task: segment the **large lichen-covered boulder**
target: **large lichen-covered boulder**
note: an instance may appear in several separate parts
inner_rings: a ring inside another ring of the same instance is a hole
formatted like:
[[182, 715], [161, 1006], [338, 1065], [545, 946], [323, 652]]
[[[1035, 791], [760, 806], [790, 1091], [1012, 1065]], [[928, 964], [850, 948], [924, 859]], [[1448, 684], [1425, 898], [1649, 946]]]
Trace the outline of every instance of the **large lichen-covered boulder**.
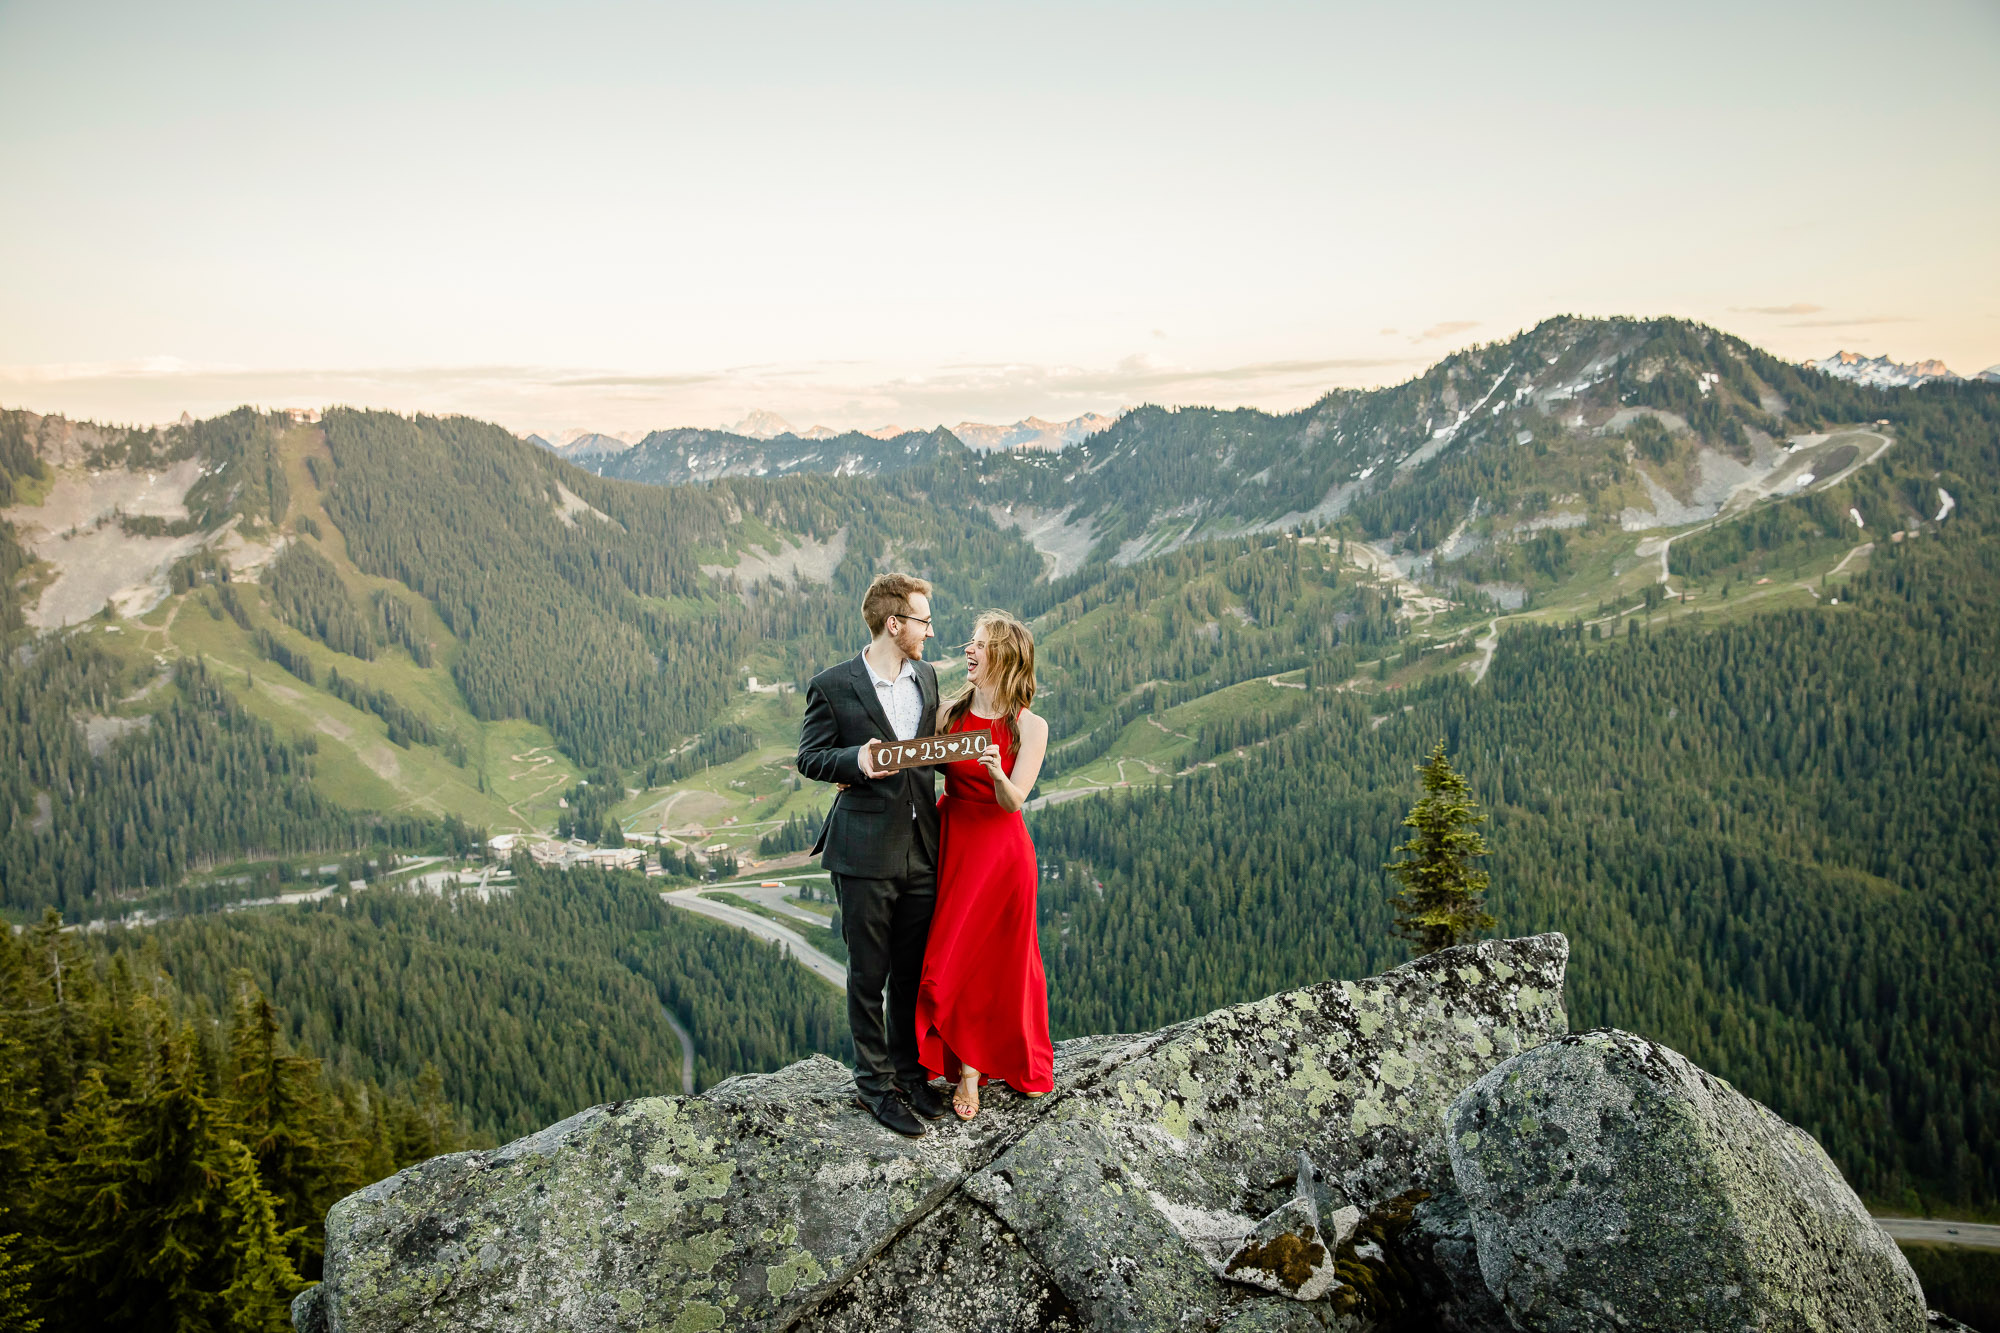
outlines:
[[1344, 1281], [1323, 1307], [1255, 1293], [1217, 1277], [1255, 1227], [1296, 1192], [1299, 1153], [1325, 1168], [1343, 1197], [1366, 1209], [1428, 1190], [1449, 1171], [1438, 1126], [1455, 1093], [1492, 1066], [1568, 1030], [1560, 999], [1568, 944], [1557, 934], [1445, 950], [1365, 982], [1331, 982], [1222, 1010], [1107, 1052], [1097, 1068], [1081, 1061], [1056, 1105], [964, 1188], [1012, 1228], [1094, 1325], [1118, 1329], [1213, 1327], [1254, 1315], [1257, 1327], [1319, 1328], [1366, 1298], [1366, 1283]]
[[997, 1108], [968, 1127], [914, 1141], [889, 1133], [851, 1103], [854, 1090], [846, 1067], [816, 1056], [770, 1075], [733, 1079], [698, 1097], [646, 1098], [594, 1108], [503, 1148], [435, 1158], [343, 1199], [327, 1215], [326, 1280], [295, 1303], [294, 1320], [302, 1330], [360, 1333], [395, 1330], [691, 1330], [785, 1326], [915, 1220], [929, 1212], [1020, 1129], [1033, 1104]]
[[[502, 1149], [437, 1158], [343, 1200], [329, 1213], [326, 1280], [299, 1299], [294, 1319], [306, 1333], [402, 1330], [885, 1330], [923, 1327], [1276, 1329], [1354, 1327], [1358, 1316], [1337, 1298], [1365, 1299], [1382, 1228], [1449, 1172], [1437, 1127], [1455, 1092], [1504, 1059], [1567, 1031], [1560, 1000], [1567, 943], [1554, 935], [1454, 948], [1368, 981], [1321, 983], [1141, 1036], [1085, 1038], [1058, 1047], [1056, 1091], [1035, 1103], [998, 1090], [969, 1126], [948, 1119], [921, 1141], [894, 1137], [853, 1106], [847, 1071], [824, 1057], [723, 1084], [696, 1098], [653, 1097], [597, 1108]], [[1334, 1297], [1304, 1302], [1228, 1280], [1219, 1272], [1262, 1219], [1298, 1193], [1302, 1151], [1330, 1177], [1326, 1185], [1371, 1214], [1337, 1256], [1343, 1280]]]
[[1554, 1333], [1590, 1330], [1739, 1330], [1892, 1333], [1925, 1329], [1926, 1311], [1919, 1284], [1892, 1240], [1879, 1230], [1816, 1140], [1666, 1047], [1629, 1033], [1601, 1029], [1553, 1041], [1503, 1063], [1467, 1088], [1451, 1107], [1448, 1126], [1453, 1174], [1466, 1208], [1484, 1281], [1519, 1328]]

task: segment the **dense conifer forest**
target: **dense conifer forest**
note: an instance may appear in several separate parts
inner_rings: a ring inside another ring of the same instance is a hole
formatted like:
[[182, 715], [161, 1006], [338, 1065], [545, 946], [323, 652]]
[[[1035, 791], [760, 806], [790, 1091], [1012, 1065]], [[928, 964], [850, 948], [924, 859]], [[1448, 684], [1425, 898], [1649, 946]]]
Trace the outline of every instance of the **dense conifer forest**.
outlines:
[[0, 802], [8, 820], [0, 842], [0, 903], [15, 909], [51, 906], [75, 915], [100, 896], [121, 890], [170, 889], [192, 871], [250, 854], [279, 856], [311, 851], [345, 851], [374, 845], [470, 852], [480, 835], [456, 820], [347, 811], [318, 796], [309, 783], [311, 756], [244, 712], [200, 661], [182, 661], [151, 685], [168, 692], [167, 706], [136, 720], [97, 754], [78, 718], [108, 715], [119, 697], [137, 687], [116, 659], [90, 640], [73, 635], [49, 639], [17, 654], [0, 674]]
[[695, 1037], [697, 1085], [844, 1047], [844, 1006], [837, 992], [781, 956], [777, 948], [661, 903], [658, 884], [633, 873], [543, 870], [526, 857], [516, 859], [514, 887], [483, 901], [469, 893], [441, 897], [382, 888], [274, 911], [193, 916], [110, 937], [113, 952], [149, 949], [181, 988], [218, 1004], [240, 971], [268, 992], [290, 1039], [320, 1054], [335, 1073], [401, 1085], [431, 1064], [441, 1073], [446, 1096], [480, 1132], [504, 1141], [604, 1101], [678, 1090], [681, 1050], [661, 1011], [670, 1009]]
[[430, 896], [378, 889], [276, 911], [188, 916], [148, 929], [87, 936], [61, 931], [55, 918], [0, 943], [0, 1185], [12, 1211], [0, 1219], [0, 1285], [14, 1271], [48, 1329], [282, 1326], [284, 1302], [318, 1274], [325, 1210], [342, 1195], [438, 1152], [514, 1138], [600, 1102], [680, 1091], [681, 1050], [663, 1011], [672, 1010], [695, 1038], [698, 1085], [825, 1051], [846, 1054], [842, 997], [767, 944], [662, 904], [655, 885], [634, 874], [542, 871], [522, 857], [511, 893]]
[[280, 1013], [247, 974], [217, 974], [211, 992], [197, 997], [175, 983], [152, 948], [111, 951], [62, 930], [52, 914], [44, 923], [0, 944], [0, 1268], [0, 1315], [9, 1329], [39, 1326], [49, 1333], [124, 1328], [270, 1329], [288, 1327], [288, 1300], [320, 1271], [325, 1210], [341, 1196], [404, 1165], [475, 1141], [443, 1095], [435, 1067], [425, 1066], [392, 1086], [333, 1072], [288, 1039]]
[[[1863, 1192], [1880, 1199], [1990, 1208], [2000, 1197], [2000, 904], [1993, 897], [2000, 801], [2000, 534], [1986, 494], [1923, 538], [1877, 546], [1875, 562], [1834, 608], [1588, 639], [1580, 625], [1510, 632], [1480, 687], [1445, 678], [1390, 698], [1319, 695], [1313, 715], [1235, 767], [1184, 780], [1167, 792], [1050, 807], [1032, 825], [1042, 856], [1069, 868], [1041, 897], [1054, 1022], [1060, 1034], [1142, 1029], [1328, 975], [1362, 975], [1399, 962], [1382, 870], [1414, 790], [1413, 764], [1440, 737], [1492, 812], [1492, 910], [1507, 934], [1559, 928], [1574, 942], [1568, 998], [1575, 1026], [1618, 1025], [1663, 1039], [1815, 1133]], [[1909, 453], [1882, 486], [2000, 475], [2000, 401], [1974, 390], [1935, 396], [1906, 426]], [[1782, 524], [1770, 544], [1736, 558], [1786, 561]]]

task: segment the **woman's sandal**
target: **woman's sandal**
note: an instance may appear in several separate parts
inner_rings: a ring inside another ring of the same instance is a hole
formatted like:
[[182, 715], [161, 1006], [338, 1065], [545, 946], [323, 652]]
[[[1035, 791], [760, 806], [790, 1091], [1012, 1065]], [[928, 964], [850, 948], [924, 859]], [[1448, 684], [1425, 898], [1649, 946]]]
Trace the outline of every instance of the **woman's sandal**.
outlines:
[[970, 1110], [966, 1109], [968, 1086], [963, 1080], [954, 1087], [952, 1103], [953, 1111], [961, 1121], [970, 1121], [977, 1115], [980, 1108], [978, 1085], [976, 1079], [970, 1085], [970, 1094], [969, 1098]]

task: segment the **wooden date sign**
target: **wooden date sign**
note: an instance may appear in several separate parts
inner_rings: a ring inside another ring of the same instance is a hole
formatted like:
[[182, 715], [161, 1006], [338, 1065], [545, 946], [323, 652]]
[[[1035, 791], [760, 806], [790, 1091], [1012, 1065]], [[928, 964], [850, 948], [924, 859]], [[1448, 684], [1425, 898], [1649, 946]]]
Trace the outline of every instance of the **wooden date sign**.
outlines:
[[988, 748], [989, 738], [984, 732], [968, 732], [919, 738], [907, 741], [881, 741], [876, 743], [871, 752], [871, 762], [878, 771], [893, 771], [978, 758]]

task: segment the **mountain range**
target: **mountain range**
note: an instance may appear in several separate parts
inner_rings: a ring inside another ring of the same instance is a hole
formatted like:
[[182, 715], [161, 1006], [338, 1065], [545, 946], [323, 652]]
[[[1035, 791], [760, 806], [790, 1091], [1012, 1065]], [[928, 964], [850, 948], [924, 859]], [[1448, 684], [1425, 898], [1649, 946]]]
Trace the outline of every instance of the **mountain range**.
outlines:
[[[1858, 353], [1840, 351], [1831, 356], [1806, 363], [1809, 367], [1834, 377], [1879, 388], [1912, 387], [1931, 382], [1947, 382], [1962, 379], [1936, 358], [1910, 363], [1896, 363], [1885, 356], [1867, 357]], [[1972, 379], [1985, 382], [2000, 382], [2000, 364], [1973, 375]]]
[[623, 452], [634, 443], [620, 436], [582, 430], [572, 430], [563, 434], [559, 443], [538, 434], [531, 434], [525, 437], [526, 441], [573, 462]]
[[[771, 1000], [771, 1040], [733, 1044], [715, 1010], [759, 1006], [766, 981], [702, 971], [687, 940], [650, 945], [655, 890], [516, 874], [517, 891], [392, 909], [346, 865], [423, 852], [437, 894], [488, 834], [509, 830], [564, 856], [642, 838], [672, 883], [805, 847], [830, 795], [793, 774], [802, 681], [857, 648], [854, 605], [877, 569], [907, 568], [935, 580], [939, 642], [958, 642], [979, 607], [1006, 606], [1033, 623], [1052, 746], [1030, 822], [1045, 872], [1039, 916], [1057, 1034], [1143, 1030], [1335, 972], [1360, 976], [1395, 961], [1382, 874], [1413, 792], [1412, 764], [1443, 737], [1492, 814], [1494, 909], [1510, 933], [1562, 928], [1582, 959], [1572, 1018], [1656, 1034], [1807, 1127], [1869, 1197], [1913, 1208], [2000, 1201], [2000, 1121], [1984, 1109], [2000, 1063], [1993, 831], [1976, 813], [2000, 803], [1999, 386], [1960, 380], [1881, 388], [1798, 367], [1718, 330], [1680, 321], [1563, 319], [1453, 354], [1401, 385], [1331, 392], [1296, 412], [1143, 407], [1063, 450], [973, 448], [949, 430], [808, 439], [683, 429], [568, 457], [479, 421], [333, 409], [314, 422], [248, 409], [155, 432], [0, 411], [0, 907], [21, 924], [51, 906], [71, 921], [144, 913], [191, 985], [223, 998], [243, 965], [326, 1059], [392, 1082], [438, 1065], [446, 1095], [478, 1125], [545, 1123], [643, 1077], [590, 1042], [465, 1053], [468, 1022], [525, 1030], [612, 988], [587, 967], [471, 988], [385, 977], [383, 995], [421, 988], [424, 1024], [376, 1021], [327, 988], [390, 957], [504, 960], [486, 941], [583, 929], [701, 1040], [704, 1081], [839, 1040]], [[411, 955], [385, 935], [404, 916], [461, 943]], [[292, 889], [326, 899], [217, 914]]]
[[[875, 445], [930, 433], [889, 425], [870, 430], [839, 432], [819, 424], [800, 432], [773, 412], [758, 410], [724, 431], [693, 428], [659, 431], [635, 439], [578, 430], [566, 433], [558, 443], [536, 433], [525, 440], [600, 474], [639, 477], [666, 485], [718, 477], [779, 475], [802, 470], [847, 475], [875, 475], [907, 465], [910, 455], [897, 449], [877, 449]], [[1115, 416], [1091, 413], [1061, 422], [1031, 416], [1007, 426], [962, 422], [950, 432], [962, 444], [977, 451], [1022, 450], [1055, 452], [1084, 440], [1116, 423]], [[654, 445], [650, 461], [609, 462], [644, 443]], [[673, 464], [660, 461], [661, 450], [681, 450]]]
[[[968, 447], [981, 451], [1020, 448], [1054, 450], [1076, 443], [1110, 425], [1117, 418], [1096, 413], [1090, 413], [1065, 421], [1049, 421], [1032, 416], [1009, 425], [990, 425], [964, 421], [952, 429], [955, 436]], [[914, 432], [893, 424], [862, 432], [838, 432], [819, 424], [800, 432], [775, 413], [758, 409], [728, 429], [726, 433], [764, 442], [788, 435], [807, 441], [825, 440], [852, 433], [884, 441]]]

